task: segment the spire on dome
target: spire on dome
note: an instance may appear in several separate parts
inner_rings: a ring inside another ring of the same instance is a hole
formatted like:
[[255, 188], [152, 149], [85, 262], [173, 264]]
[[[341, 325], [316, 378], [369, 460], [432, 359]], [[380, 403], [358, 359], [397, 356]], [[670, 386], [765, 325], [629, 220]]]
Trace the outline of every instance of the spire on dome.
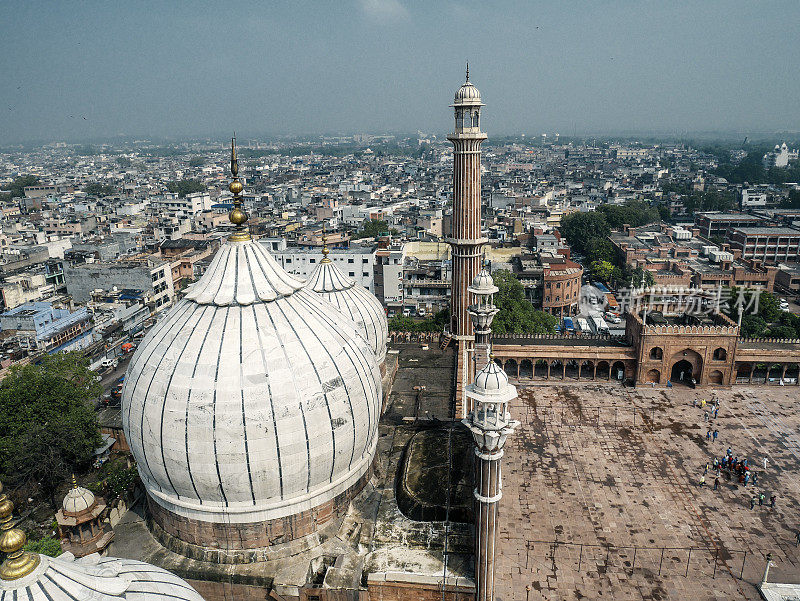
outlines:
[[327, 245], [327, 236], [323, 230], [322, 240], [323, 244], [322, 250], [323, 258], [321, 263], [329, 263], [331, 262], [328, 256], [329, 254], [329, 249]]
[[0, 580], [15, 580], [28, 575], [40, 564], [40, 556], [23, 550], [28, 538], [22, 530], [12, 526], [12, 517], [14, 506], [6, 494], [2, 492], [2, 484], [0, 483], [0, 520], [0, 552], [6, 554], [6, 558], [0, 566]]
[[229, 190], [234, 194], [233, 203], [234, 207], [229, 214], [230, 221], [236, 226], [234, 232], [229, 238], [230, 241], [246, 241], [252, 239], [245, 225], [248, 219], [247, 215], [242, 209], [242, 203], [241, 194], [243, 186], [238, 177], [238, 159], [236, 154], [235, 139], [235, 133], [231, 140], [231, 172], [233, 179], [229, 186]]
[[468, 84], [469, 80], [469, 64], [467, 60], [466, 65], [466, 80], [465, 80]]

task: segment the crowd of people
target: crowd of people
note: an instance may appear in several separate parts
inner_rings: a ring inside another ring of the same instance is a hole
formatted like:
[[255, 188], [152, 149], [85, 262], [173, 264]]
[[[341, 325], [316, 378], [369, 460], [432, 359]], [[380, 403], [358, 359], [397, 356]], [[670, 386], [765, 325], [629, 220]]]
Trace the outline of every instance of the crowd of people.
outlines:
[[[706, 487], [706, 477], [710, 471], [714, 474], [713, 489], [717, 491], [721, 477], [728, 481], [746, 487], [751, 486], [758, 487], [759, 473], [753, 470], [748, 458], [741, 459], [733, 454], [732, 448], [728, 447], [724, 456], [715, 456], [712, 463], [706, 462], [699, 483], [700, 487]], [[720, 408], [719, 400], [715, 399], [708, 403], [704, 400], [693, 399], [693, 406], [698, 407], [703, 411], [704, 421], [717, 420]], [[771, 508], [775, 508], [776, 494], [771, 494], [768, 499], [766, 493], [757, 491], [749, 498], [750, 510], [754, 509], [756, 505], [761, 506], [767, 505]], [[719, 431], [717, 427], [708, 427], [706, 435], [706, 441], [716, 442], [719, 436]], [[766, 472], [768, 462], [766, 456], [763, 460], [763, 467]]]

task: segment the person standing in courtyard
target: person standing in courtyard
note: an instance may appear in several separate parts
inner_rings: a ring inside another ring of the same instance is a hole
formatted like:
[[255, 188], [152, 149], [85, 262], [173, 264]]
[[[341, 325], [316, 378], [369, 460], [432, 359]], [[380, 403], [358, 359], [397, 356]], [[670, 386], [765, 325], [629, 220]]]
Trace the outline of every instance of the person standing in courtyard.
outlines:
[[759, 506], [763, 506], [763, 504], [765, 497], [764, 493], [763, 492], [759, 494], [758, 502]]
[[763, 462], [764, 470], [768, 469], [767, 468], [768, 461], [767, 457], [764, 457]]
[[774, 508], [776, 500], [776, 495], [772, 494], [770, 498], [770, 508]]
[[756, 497], [751, 497], [750, 502], [750, 508], [751, 510], [754, 509], [756, 502]]
[[719, 432], [719, 431], [715, 429], [713, 432], [713, 441], [716, 442]]
[[718, 489], [719, 482], [719, 478], [717, 477], [715, 477], [714, 481], [714, 485], [713, 489], [716, 490]]
[[701, 476], [699, 484], [699, 487], [704, 487], [705, 483], [705, 475]]

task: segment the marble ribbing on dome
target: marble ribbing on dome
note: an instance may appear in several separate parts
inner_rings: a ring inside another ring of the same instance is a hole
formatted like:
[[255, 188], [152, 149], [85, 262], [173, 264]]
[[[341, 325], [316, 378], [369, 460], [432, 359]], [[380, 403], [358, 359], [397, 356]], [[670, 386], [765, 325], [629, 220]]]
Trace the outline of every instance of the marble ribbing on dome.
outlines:
[[116, 600], [131, 601], [205, 601], [188, 583], [168, 571], [139, 561], [99, 556], [95, 554], [76, 560], [71, 553], [65, 553], [56, 558], [40, 555], [40, 565], [30, 574], [17, 580], [0, 580], [0, 599], [7, 600], [16, 599], [22, 601], [85, 601], [89, 600], [106, 601]]
[[383, 307], [376, 297], [365, 288], [349, 278], [332, 262], [321, 262], [316, 268], [305, 285], [324, 299], [332, 304], [344, 315], [353, 321], [373, 350], [380, 365], [385, 361], [388, 339], [388, 322]]
[[476, 375], [474, 387], [482, 392], [492, 393], [501, 392], [508, 386], [508, 377], [505, 373], [495, 362], [490, 360], [483, 369], [480, 370]]
[[144, 339], [131, 362], [123, 390], [123, 425], [143, 482], [151, 498], [169, 512], [192, 519], [220, 523], [251, 523], [291, 516], [324, 503], [353, 486], [370, 467], [375, 451], [381, 392], [380, 376], [373, 352], [350, 321], [284, 271], [258, 242], [225, 243], [200, 281]]
[[201, 305], [212, 304], [219, 306], [226, 306], [234, 304], [249, 305], [259, 301], [268, 302], [290, 294], [303, 287], [304, 283], [283, 270], [261, 244], [226, 244], [218, 251], [201, 280], [192, 286], [185, 297]]
[[87, 489], [82, 487], [74, 487], [69, 490], [62, 503], [62, 507], [65, 512], [72, 513], [79, 513], [86, 510], [94, 504], [95, 500], [95, 495]]

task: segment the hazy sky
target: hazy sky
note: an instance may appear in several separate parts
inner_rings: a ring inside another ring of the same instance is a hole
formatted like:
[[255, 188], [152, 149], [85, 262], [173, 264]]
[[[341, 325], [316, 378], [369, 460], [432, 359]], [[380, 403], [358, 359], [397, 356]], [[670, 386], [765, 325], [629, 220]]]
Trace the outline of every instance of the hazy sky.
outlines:
[[565, 134], [632, 131], [683, 132], [701, 130], [800, 130], [800, 4], [799, 0], [591, 1], [333, 0], [270, 2], [51, 2], [0, 0], [0, 145], [27, 140], [78, 140], [123, 134], [143, 137], [216, 135], [236, 130], [241, 138], [259, 135], [382, 131], [443, 133], [453, 127], [449, 103], [463, 79], [464, 62], [469, 59], [472, 78], [486, 102], [483, 125], [490, 135], [560, 131]]

